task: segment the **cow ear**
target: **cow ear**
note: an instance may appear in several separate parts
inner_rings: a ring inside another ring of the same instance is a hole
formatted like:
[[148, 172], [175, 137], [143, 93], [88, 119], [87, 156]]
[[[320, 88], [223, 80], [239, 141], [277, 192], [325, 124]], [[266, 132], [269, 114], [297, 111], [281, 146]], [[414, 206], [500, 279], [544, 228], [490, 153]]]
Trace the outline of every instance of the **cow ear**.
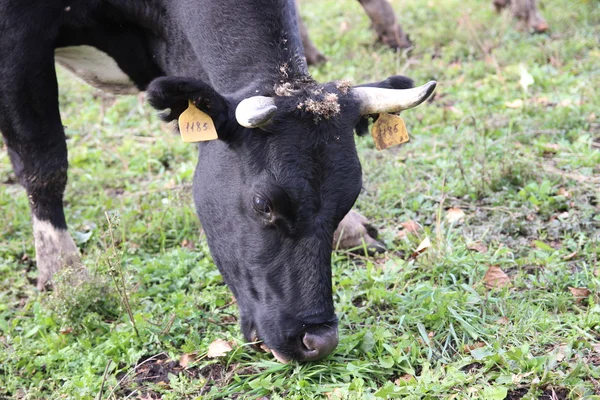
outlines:
[[[387, 89], [409, 89], [414, 87], [414, 83], [413, 80], [407, 77], [399, 75], [395, 75], [397, 76], [392, 76], [383, 81], [364, 84], [355, 87], [373, 87]], [[359, 120], [355, 127], [355, 131], [358, 136], [363, 136], [369, 133], [369, 119], [372, 118], [375, 122], [379, 116], [376, 114], [372, 115], [362, 116]]]
[[212, 119], [218, 132], [226, 132], [228, 127], [231, 123], [231, 114], [232, 108], [228, 100], [214, 90], [211, 86], [200, 80], [192, 78], [180, 77], [162, 77], [154, 80], [149, 84], [146, 90], [147, 99], [151, 106], [160, 111], [167, 110], [160, 115], [161, 119], [168, 122], [178, 119], [181, 114], [187, 109], [190, 100], [202, 111], [209, 115]]

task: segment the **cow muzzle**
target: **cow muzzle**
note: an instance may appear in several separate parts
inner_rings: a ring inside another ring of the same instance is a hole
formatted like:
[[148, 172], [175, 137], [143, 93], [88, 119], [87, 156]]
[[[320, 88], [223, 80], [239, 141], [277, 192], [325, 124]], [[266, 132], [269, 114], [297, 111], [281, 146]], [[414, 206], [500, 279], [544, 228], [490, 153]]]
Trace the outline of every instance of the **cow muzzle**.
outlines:
[[[339, 340], [337, 323], [324, 325], [312, 326], [303, 332], [294, 343], [294, 348], [287, 348], [285, 352], [281, 352], [274, 348], [269, 348], [265, 343], [255, 346], [255, 348], [272, 353], [277, 360], [282, 363], [287, 363], [293, 360], [304, 362], [318, 361], [328, 356], [337, 347]], [[252, 332], [254, 337], [253, 341], [259, 341], [256, 331]], [[291, 352], [293, 356], [287, 354]]]
[[301, 357], [301, 361], [314, 361], [322, 359], [329, 355], [337, 346], [339, 341], [337, 325], [330, 327], [323, 326], [311, 329], [304, 333], [300, 346], [299, 353]]

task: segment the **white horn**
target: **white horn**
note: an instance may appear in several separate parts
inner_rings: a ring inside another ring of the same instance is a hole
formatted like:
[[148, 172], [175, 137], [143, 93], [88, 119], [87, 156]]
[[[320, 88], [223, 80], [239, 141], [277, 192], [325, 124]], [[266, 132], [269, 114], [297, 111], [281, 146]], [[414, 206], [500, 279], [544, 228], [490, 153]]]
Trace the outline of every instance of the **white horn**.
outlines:
[[355, 96], [360, 100], [361, 106], [361, 115], [365, 115], [381, 113], [395, 113], [415, 107], [422, 103], [432, 94], [436, 87], [437, 82], [431, 81], [426, 84], [419, 87], [408, 89], [389, 89], [373, 87], [358, 87], [351, 89]]
[[267, 124], [277, 110], [274, 99], [270, 97], [260, 96], [253, 96], [243, 100], [237, 105], [235, 113], [237, 122], [241, 125], [247, 128], [258, 128]]

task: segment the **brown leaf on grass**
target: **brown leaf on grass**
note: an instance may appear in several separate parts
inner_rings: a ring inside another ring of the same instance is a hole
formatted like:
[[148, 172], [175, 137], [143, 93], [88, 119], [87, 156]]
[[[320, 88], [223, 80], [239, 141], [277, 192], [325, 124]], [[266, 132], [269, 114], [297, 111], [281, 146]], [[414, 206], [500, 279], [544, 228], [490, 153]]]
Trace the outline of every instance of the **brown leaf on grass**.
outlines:
[[504, 103], [507, 108], [517, 109], [518, 108], [522, 108], [524, 103], [523, 104], [523, 100], [519, 99], [516, 99], [516, 100]]
[[569, 287], [570, 292], [571, 292], [575, 299], [577, 303], [579, 303], [583, 300], [587, 298], [591, 293], [589, 289], [584, 287], [577, 288], [573, 287]]
[[552, 105], [552, 103], [549, 99], [548, 97], [542, 96], [534, 99], [534, 102], [541, 105], [545, 106]]
[[546, 151], [552, 151], [556, 152], [556, 151], [560, 150], [560, 145], [553, 143], [547, 143], [543, 145], [545, 146]]
[[496, 323], [496, 324], [501, 325], [508, 325], [509, 323], [509, 321], [507, 317], [505, 316], [503, 316], [497, 320]]
[[349, 30], [350, 26], [348, 22], [349, 21], [343, 20], [340, 24], [339, 28], [339, 32], [342, 33], [346, 32]]
[[502, 288], [506, 286], [510, 283], [510, 278], [506, 274], [500, 267], [496, 266], [490, 266], [487, 271], [483, 279], [484, 283], [487, 288]]
[[222, 339], [217, 339], [211, 343], [208, 348], [207, 357], [212, 358], [216, 358], [223, 357], [233, 349], [231, 343]]
[[405, 374], [397, 378], [394, 382], [395, 385], [401, 385], [404, 383], [412, 381], [415, 379], [414, 376], [413, 376], [409, 374]]
[[555, 349], [556, 355], [556, 361], [561, 362], [566, 358], [566, 354], [564, 354], [569, 352], [569, 347], [566, 343], [562, 343]]
[[559, 106], [564, 107], [568, 107], [572, 105], [573, 103], [574, 102], [570, 99], [563, 99], [559, 104]]
[[399, 239], [405, 239], [407, 236], [407, 232], [404, 230], [399, 230], [396, 235], [396, 238]]
[[344, 395], [343, 391], [339, 388], [335, 388], [332, 392], [326, 392], [325, 395], [326, 396], [328, 400], [333, 400], [342, 399]]
[[476, 350], [474, 349], [485, 347], [486, 344], [482, 342], [474, 342], [476, 343], [469, 344], [465, 344], [463, 347], [464, 352], [469, 353], [473, 350]]
[[469, 250], [476, 251], [483, 254], [488, 252], [488, 248], [484, 243], [480, 242], [474, 242], [467, 245], [467, 249]]
[[415, 258], [424, 252], [430, 247], [431, 247], [431, 242], [429, 238], [430, 237], [426, 237], [420, 244], [415, 251], [411, 254], [410, 258], [414, 259]]
[[181, 243], [181, 247], [186, 248], [192, 250], [196, 249], [195, 248], [195, 246], [194, 242], [186, 239], [184, 239]]
[[420, 225], [416, 223], [416, 222], [412, 220], [408, 220], [408, 221], [401, 223], [401, 225], [407, 233], [415, 233], [419, 231], [420, 229]]
[[186, 353], [182, 354], [180, 358], [179, 363], [183, 368], [187, 368], [189, 365], [195, 361], [197, 357], [197, 353], [195, 352], [191, 352], [193, 353]]
[[446, 220], [451, 223], [457, 223], [464, 219], [465, 215], [465, 212], [459, 208], [450, 208], [447, 212], [446, 216]]
[[563, 196], [567, 198], [571, 198], [572, 196], [572, 194], [564, 188], [562, 187], [558, 189], [557, 194]]
[[562, 259], [567, 261], [572, 259], [576, 257], [578, 253], [576, 250], [575, 252], [573, 252], [563, 257], [564, 258]]

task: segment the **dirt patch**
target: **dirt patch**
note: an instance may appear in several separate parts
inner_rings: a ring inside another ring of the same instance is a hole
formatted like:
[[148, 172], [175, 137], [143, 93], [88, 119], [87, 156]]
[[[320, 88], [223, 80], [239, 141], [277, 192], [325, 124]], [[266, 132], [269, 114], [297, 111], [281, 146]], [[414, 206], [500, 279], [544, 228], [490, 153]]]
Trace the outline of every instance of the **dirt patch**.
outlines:
[[464, 372], [468, 373], [472, 373], [476, 372], [482, 368], [483, 366], [483, 364], [476, 362], [466, 366], [461, 369]]
[[[568, 399], [569, 390], [563, 388], [546, 388], [538, 398], [538, 400], [564, 400]], [[529, 390], [528, 388], [522, 388], [509, 391], [506, 400], [516, 400], [521, 399], [526, 396]]]
[[139, 359], [135, 366], [117, 374], [117, 380], [120, 388], [115, 392], [120, 396], [141, 396], [146, 399], [162, 399], [161, 389], [170, 390], [170, 380], [169, 375], [184, 376], [190, 379], [201, 379], [205, 382], [198, 387], [195, 395], [206, 395], [213, 386], [221, 387], [227, 385], [235, 375], [246, 375], [256, 373], [254, 368], [241, 368], [239, 364], [233, 364], [228, 367], [217, 362], [202, 366], [183, 367], [178, 360], [172, 360], [164, 353], [151, 356], [145, 356]]
[[525, 389], [517, 389], [509, 391], [505, 400], [516, 400], [521, 399], [528, 393], [528, 389], [523, 388]]

